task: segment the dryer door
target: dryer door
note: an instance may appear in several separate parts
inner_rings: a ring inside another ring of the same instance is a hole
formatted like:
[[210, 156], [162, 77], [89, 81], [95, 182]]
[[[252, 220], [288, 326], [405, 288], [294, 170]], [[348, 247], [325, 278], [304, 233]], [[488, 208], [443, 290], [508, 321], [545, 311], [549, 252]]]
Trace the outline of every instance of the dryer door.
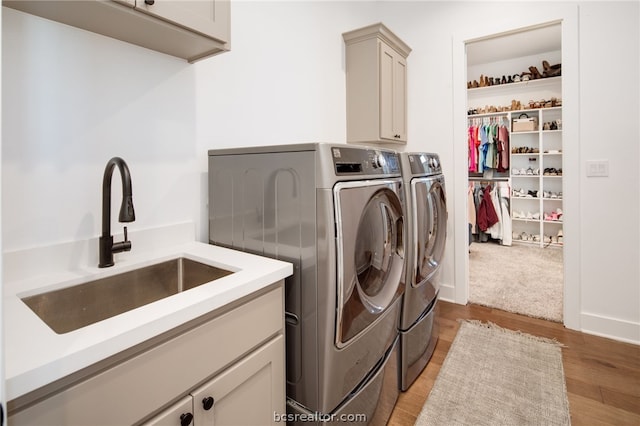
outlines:
[[413, 263], [415, 266], [411, 286], [418, 287], [436, 273], [440, 265], [443, 256], [446, 240], [447, 213], [446, 202], [446, 195], [444, 183], [444, 176], [440, 175], [432, 177], [412, 179], [411, 188], [414, 222], [412, 226], [414, 234], [412, 240], [416, 242], [415, 258]]
[[402, 204], [400, 198], [401, 180], [388, 180], [339, 183], [334, 186], [335, 216], [336, 214], [338, 304], [336, 330], [336, 346], [342, 347], [367, 328], [402, 294], [403, 288], [401, 281], [404, 257], [403, 220]]

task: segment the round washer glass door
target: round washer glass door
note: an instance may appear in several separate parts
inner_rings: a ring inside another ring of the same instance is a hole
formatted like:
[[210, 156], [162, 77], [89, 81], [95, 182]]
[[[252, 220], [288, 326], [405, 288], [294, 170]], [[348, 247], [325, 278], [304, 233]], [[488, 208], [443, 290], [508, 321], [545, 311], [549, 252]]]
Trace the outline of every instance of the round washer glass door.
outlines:
[[359, 182], [339, 183], [334, 188], [334, 195], [336, 212], [338, 300], [338, 315], [336, 327], [336, 345], [343, 346], [374, 322], [402, 293], [403, 288], [401, 283], [404, 258], [403, 219], [402, 204], [399, 197], [401, 182], [397, 180], [387, 180], [374, 183]]
[[447, 212], [446, 203], [446, 195], [443, 176], [415, 179], [411, 182], [412, 186], [414, 229], [414, 241], [416, 241], [416, 249], [414, 263], [415, 267], [411, 286], [419, 286], [435, 274], [439, 268], [443, 257], [446, 240]]

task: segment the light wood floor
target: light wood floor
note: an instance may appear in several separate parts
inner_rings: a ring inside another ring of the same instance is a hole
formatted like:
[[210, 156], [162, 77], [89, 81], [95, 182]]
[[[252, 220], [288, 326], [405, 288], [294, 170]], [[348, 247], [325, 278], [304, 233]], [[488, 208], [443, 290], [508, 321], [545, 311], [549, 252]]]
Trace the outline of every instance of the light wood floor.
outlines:
[[464, 306], [440, 301], [440, 335], [433, 357], [421, 375], [407, 391], [401, 394], [388, 424], [394, 426], [413, 425], [423, 406], [459, 327], [458, 319], [475, 319], [496, 324], [505, 328], [519, 330], [534, 335], [555, 339], [565, 345], [562, 350], [572, 426], [587, 425], [640, 425], [640, 346], [623, 343], [566, 329], [562, 324], [527, 317], [477, 305]]

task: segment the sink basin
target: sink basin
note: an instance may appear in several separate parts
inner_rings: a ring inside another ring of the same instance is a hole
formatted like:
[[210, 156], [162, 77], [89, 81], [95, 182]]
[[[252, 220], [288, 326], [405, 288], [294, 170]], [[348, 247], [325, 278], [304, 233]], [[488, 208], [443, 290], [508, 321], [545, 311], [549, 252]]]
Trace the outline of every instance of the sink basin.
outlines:
[[27, 305], [52, 329], [60, 335], [103, 320], [139, 307], [193, 288], [228, 275], [234, 272], [208, 265], [182, 257], [112, 276], [91, 281], [78, 285], [22, 298], [23, 302]]

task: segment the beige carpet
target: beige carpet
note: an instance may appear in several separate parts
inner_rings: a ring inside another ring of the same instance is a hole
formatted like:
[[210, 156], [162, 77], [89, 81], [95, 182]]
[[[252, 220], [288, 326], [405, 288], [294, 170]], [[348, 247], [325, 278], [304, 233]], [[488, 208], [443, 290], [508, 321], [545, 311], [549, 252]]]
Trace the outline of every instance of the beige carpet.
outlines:
[[415, 424], [419, 426], [483, 426], [511, 426], [570, 425], [569, 407], [563, 370], [561, 348], [557, 342], [502, 328], [492, 324], [463, 321], [449, 351], [427, 400]]
[[557, 322], [562, 322], [563, 308], [563, 250], [559, 248], [545, 248], [516, 244], [512, 246], [503, 246], [493, 242], [473, 243], [469, 246], [469, 302]]

